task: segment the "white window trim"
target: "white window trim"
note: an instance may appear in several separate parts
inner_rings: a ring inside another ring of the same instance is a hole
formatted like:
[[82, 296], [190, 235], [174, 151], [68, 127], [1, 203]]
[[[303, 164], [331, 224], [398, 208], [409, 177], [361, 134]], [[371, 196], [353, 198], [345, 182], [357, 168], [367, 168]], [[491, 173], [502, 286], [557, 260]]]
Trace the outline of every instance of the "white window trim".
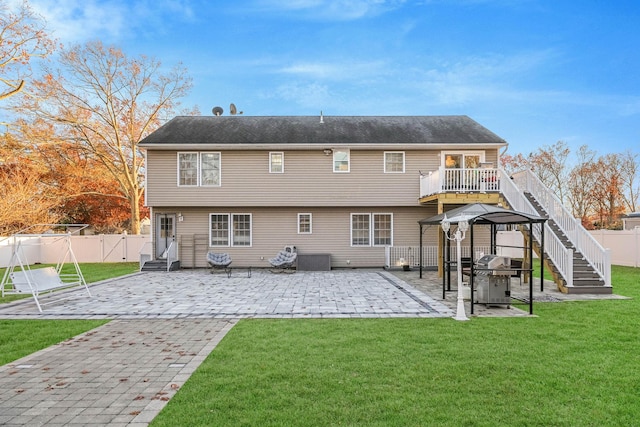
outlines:
[[[312, 213], [298, 213], [297, 216], [297, 222], [298, 234], [312, 234], [313, 232], [313, 218]], [[304, 231], [304, 232], [300, 230], [300, 224], [301, 226], [300, 220], [302, 215], [308, 215], [309, 217], [309, 230], [308, 232]]]
[[[394, 234], [394, 220], [393, 213], [389, 212], [355, 212], [350, 214], [349, 220], [350, 236], [350, 246], [358, 248], [373, 247], [378, 247], [393, 246]], [[391, 240], [389, 244], [374, 244], [374, 215], [389, 215], [391, 222], [391, 231], [390, 240]], [[365, 215], [369, 217], [369, 245], [353, 245], [353, 216], [356, 215]]]
[[[222, 186], [222, 153], [218, 151], [192, 152], [194, 151], [181, 151], [177, 153], [176, 174], [177, 187], [204, 187], [213, 188]], [[202, 160], [202, 154], [218, 154], [219, 163], [218, 170], [219, 177], [218, 178], [218, 184], [202, 184], [202, 170], [201, 166]], [[180, 154], [196, 154], [196, 164], [197, 184], [181, 184], [180, 181]]]
[[[208, 219], [209, 239], [208, 244], [209, 248], [235, 247], [242, 248], [248, 248], [252, 247], [253, 231], [253, 217], [251, 213], [247, 213], [237, 212], [233, 213], [215, 212], [209, 213]], [[223, 215], [227, 217], [227, 221], [228, 227], [227, 231], [228, 241], [226, 245], [211, 245], [211, 217], [215, 215]], [[234, 245], [234, 237], [233, 220], [236, 215], [249, 215], [250, 226], [249, 233], [250, 234], [249, 245]]]
[[[230, 214], [229, 228], [230, 242], [230, 246], [235, 247], [244, 248], [248, 248], [252, 247], [253, 231], [253, 218], [251, 213], [236, 212]], [[233, 245], [234, 238], [233, 231], [233, 220], [235, 215], [248, 215], [249, 217], [250, 228], [249, 229], [249, 245]]]
[[475, 155], [479, 156], [480, 163], [485, 163], [485, 151], [465, 150], [442, 150], [441, 153], [441, 166], [445, 168], [446, 155], [461, 155], [465, 156], [468, 155]]
[[[332, 163], [332, 169], [334, 173], [350, 173], [350, 167], [351, 163], [350, 156], [350, 149], [343, 149], [337, 148], [333, 150]], [[347, 170], [341, 171], [343, 170], [336, 170], [336, 153], [338, 152], [346, 152], [347, 154]]]
[[371, 245], [371, 239], [369, 239], [369, 244], [365, 245], [354, 245], [353, 240], [353, 217], [357, 215], [360, 216], [369, 216], [369, 236], [371, 236], [371, 214], [366, 212], [355, 212], [350, 214], [349, 220], [350, 236], [350, 246], [353, 247], [359, 248], [370, 247]]
[[[177, 187], [195, 187], [199, 186], [199, 181], [200, 171], [199, 167], [200, 163], [199, 158], [200, 158], [199, 153], [195, 152], [183, 151], [177, 153], [176, 158], [177, 161], [176, 166], [177, 166], [176, 175]], [[181, 179], [180, 174], [181, 170], [180, 163], [181, 158], [181, 154], [196, 154], [196, 184], [181, 184]]]
[[[385, 151], [383, 155], [383, 163], [384, 173], [405, 173], [406, 167], [406, 155], [404, 151]], [[387, 154], [402, 154], [402, 171], [388, 171], [386, 165], [387, 167], [387, 163], [386, 158]]]
[[[198, 185], [204, 187], [222, 187], [222, 156], [221, 152], [216, 152], [209, 151], [205, 152], [198, 152]], [[219, 161], [218, 170], [218, 184], [203, 184], [202, 181], [201, 165], [202, 159], [202, 154], [218, 154], [218, 163]]]
[[[208, 246], [211, 248], [231, 247], [232, 236], [229, 234], [229, 230], [233, 227], [229, 224], [231, 219], [229, 213], [211, 212], [213, 213], [209, 213], [208, 222], [209, 237]], [[212, 216], [223, 216], [227, 216], [227, 236], [228, 240], [226, 245], [212, 245], [212, 233], [211, 224]]]
[[[285, 159], [284, 152], [277, 152], [273, 151], [275, 152], [269, 152], [269, 173], [280, 174], [284, 173], [285, 166], [284, 161], [285, 163]], [[272, 155], [275, 154], [280, 154], [282, 158], [282, 171], [273, 171], [272, 168]]]
[[[394, 217], [393, 213], [389, 212], [371, 212], [371, 222], [370, 220], [371, 227], [371, 245], [375, 247], [393, 246], [394, 236]], [[390, 223], [391, 227], [390, 232], [390, 244], [375, 244], [374, 237], [375, 222], [374, 217], [377, 215], [386, 215], [390, 216]]]

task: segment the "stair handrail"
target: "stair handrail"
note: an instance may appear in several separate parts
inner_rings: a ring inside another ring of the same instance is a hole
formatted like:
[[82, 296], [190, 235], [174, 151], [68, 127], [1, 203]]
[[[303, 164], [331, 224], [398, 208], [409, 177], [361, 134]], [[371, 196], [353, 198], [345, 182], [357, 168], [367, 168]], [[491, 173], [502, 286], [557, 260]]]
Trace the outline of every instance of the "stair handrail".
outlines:
[[150, 241], [146, 241], [142, 246], [139, 251], [138, 256], [139, 254], [139, 265], [140, 271], [146, 262], [151, 260], [152, 258], [152, 253], [153, 249], [152, 244], [154, 243]]
[[558, 226], [604, 281], [605, 286], [611, 286], [611, 274], [610, 251], [602, 246], [582, 225], [568, 210], [556, 195], [542, 183], [538, 176], [529, 169], [525, 169], [512, 175], [513, 180], [519, 188], [532, 194]]
[[167, 272], [169, 272], [173, 263], [173, 262], [178, 260], [177, 255], [177, 245], [174, 238], [172, 240], [166, 250], [167, 255], [166, 258], [167, 263], [166, 268]]
[[[553, 231], [546, 221], [544, 224], [544, 253], [553, 263], [561, 276], [565, 279], [566, 286], [573, 286], [573, 250], [566, 248], [558, 236]], [[513, 179], [501, 179], [501, 192], [513, 210], [534, 215], [539, 215], [536, 209], [526, 197], [523, 192], [516, 184]], [[540, 243], [542, 239], [541, 227], [534, 225], [532, 232], [534, 238]], [[504, 170], [500, 171], [502, 177], [508, 176]]]

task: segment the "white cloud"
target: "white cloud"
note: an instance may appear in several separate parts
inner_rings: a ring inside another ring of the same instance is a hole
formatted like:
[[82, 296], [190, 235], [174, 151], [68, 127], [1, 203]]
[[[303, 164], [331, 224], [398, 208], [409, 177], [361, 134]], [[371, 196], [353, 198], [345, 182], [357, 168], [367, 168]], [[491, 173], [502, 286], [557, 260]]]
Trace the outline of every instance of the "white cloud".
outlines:
[[336, 98], [334, 94], [332, 94], [327, 85], [315, 82], [309, 83], [292, 82], [278, 86], [274, 91], [262, 93], [262, 97], [268, 99], [277, 99], [282, 100], [288, 103], [293, 103], [304, 108], [315, 108], [320, 109], [325, 108], [329, 105], [334, 103]]
[[300, 62], [289, 65], [279, 69], [278, 72], [285, 74], [308, 78], [334, 80], [340, 81], [353, 80], [360, 81], [387, 74], [386, 65], [384, 61], [361, 62], [339, 61], [333, 62]]
[[411, 72], [415, 85], [427, 94], [430, 98], [440, 104], [449, 105], [463, 105], [481, 100], [486, 101], [521, 101], [528, 98], [558, 98], [562, 92], [554, 91], [528, 91], [524, 93], [516, 88], [521, 81], [531, 74], [542, 68], [556, 57], [556, 52], [549, 50], [536, 52], [529, 52], [512, 56], [498, 55], [474, 56], [462, 59], [452, 63], [441, 61], [426, 69], [420, 69], [414, 68]]
[[[46, 19], [48, 30], [54, 38], [66, 45], [80, 43], [90, 40], [100, 39], [107, 44], [117, 42], [124, 38], [133, 37], [140, 27], [152, 28], [159, 30], [163, 28], [160, 24], [163, 15], [169, 14], [174, 18], [180, 18], [188, 20], [194, 18], [194, 13], [186, 0], [149, 0], [132, 2], [125, 0], [57, 0], [53, 2], [49, 0], [31, 0], [30, 4], [35, 11]], [[154, 22], [159, 25], [148, 25]]]
[[257, 0], [255, 3], [256, 8], [263, 12], [282, 13], [294, 13], [299, 16], [306, 19], [321, 20], [344, 21], [355, 20], [371, 16], [375, 16], [400, 7], [406, 0]]

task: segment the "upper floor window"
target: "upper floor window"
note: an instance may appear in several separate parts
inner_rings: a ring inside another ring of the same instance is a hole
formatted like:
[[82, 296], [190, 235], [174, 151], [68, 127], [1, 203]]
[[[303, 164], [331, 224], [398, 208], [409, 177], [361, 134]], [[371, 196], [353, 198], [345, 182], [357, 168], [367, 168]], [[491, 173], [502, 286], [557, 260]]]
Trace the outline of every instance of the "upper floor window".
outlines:
[[182, 186], [198, 186], [198, 153], [178, 153], [178, 184]]
[[384, 152], [384, 173], [405, 173], [405, 152]]
[[480, 165], [484, 160], [484, 153], [478, 152], [443, 152], [443, 164], [445, 168], [468, 169], [475, 169], [480, 167]]
[[251, 214], [210, 214], [210, 246], [252, 246], [252, 241], [251, 237], [252, 233], [252, 218]]
[[298, 213], [298, 234], [312, 234], [312, 213]]
[[220, 153], [200, 153], [200, 169], [201, 173], [200, 176], [201, 178], [200, 185], [205, 186], [220, 186]]
[[351, 246], [385, 246], [393, 244], [393, 218], [391, 213], [359, 213], [357, 214], [351, 214]]
[[269, 152], [269, 173], [284, 173], [284, 152]]
[[219, 186], [221, 176], [220, 172], [221, 154], [218, 152], [205, 152], [199, 153], [195, 152], [180, 152], [178, 155], [178, 186]]
[[350, 150], [346, 149], [333, 149], [333, 172], [350, 172]]

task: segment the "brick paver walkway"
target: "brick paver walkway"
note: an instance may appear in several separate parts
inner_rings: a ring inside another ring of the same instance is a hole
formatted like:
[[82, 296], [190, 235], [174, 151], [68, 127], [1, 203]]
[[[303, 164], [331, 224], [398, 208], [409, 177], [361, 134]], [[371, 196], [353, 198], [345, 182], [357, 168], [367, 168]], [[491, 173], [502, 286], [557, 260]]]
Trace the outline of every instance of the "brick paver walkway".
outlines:
[[[423, 317], [449, 317], [454, 315], [449, 308], [390, 273], [377, 271], [343, 271], [273, 274], [267, 271], [254, 271], [250, 278], [243, 270], [233, 272], [231, 279], [222, 274], [211, 274], [204, 270], [185, 270], [169, 273], [141, 273], [91, 286], [91, 299], [80, 289], [64, 294], [72, 298], [45, 306], [42, 315], [31, 298], [0, 306], [0, 319], [35, 319], [60, 318], [78, 319], [107, 318], [115, 320], [99, 328], [0, 367], [0, 426], [49, 426], [76, 425], [145, 426], [152, 420], [237, 321], [242, 318]], [[46, 302], [63, 294], [57, 294], [40, 299]]]

